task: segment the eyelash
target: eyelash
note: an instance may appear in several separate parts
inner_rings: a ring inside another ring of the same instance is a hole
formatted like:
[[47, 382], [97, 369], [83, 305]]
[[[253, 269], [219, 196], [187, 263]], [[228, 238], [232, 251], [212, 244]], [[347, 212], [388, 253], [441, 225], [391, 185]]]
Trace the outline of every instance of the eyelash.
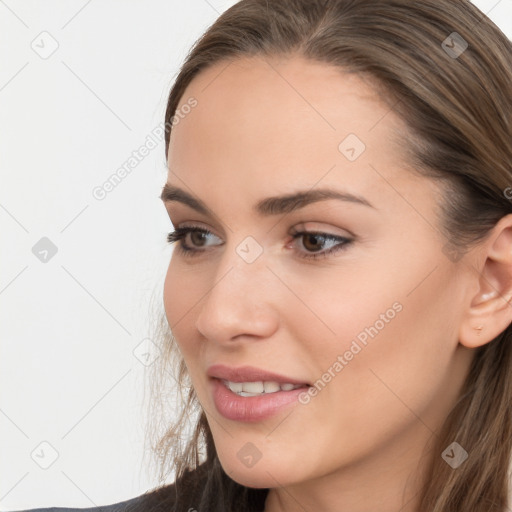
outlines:
[[[313, 231], [301, 231], [293, 234], [293, 241], [305, 235], [311, 235], [316, 236], [325, 241], [337, 241], [341, 242], [326, 251], [314, 253], [300, 253], [298, 257], [305, 259], [312, 259], [325, 258], [344, 249], [353, 242], [353, 240], [342, 236], [336, 236], [331, 234]], [[188, 233], [198, 232], [203, 234], [216, 236], [210, 231], [206, 229], [194, 227], [184, 227], [182, 228], [177, 228], [172, 232], [168, 233], [167, 238], [167, 242], [171, 244], [176, 242], [180, 242], [177, 246], [178, 252], [182, 255], [189, 257], [194, 257], [207, 251], [204, 250], [191, 248], [182, 243]]]

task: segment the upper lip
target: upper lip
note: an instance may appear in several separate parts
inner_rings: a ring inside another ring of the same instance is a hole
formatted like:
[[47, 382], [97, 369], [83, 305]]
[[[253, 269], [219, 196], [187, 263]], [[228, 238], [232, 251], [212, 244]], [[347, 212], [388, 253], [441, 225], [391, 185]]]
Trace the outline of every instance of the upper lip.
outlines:
[[309, 385], [307, 382], [303, 381], [251, 366], [230, 367], [222, 364], [214, 364], [209, 367], [207, 371], [208, 376], [233, 382], [247, 382], [270, 381], [280, 383], [302, 384]]

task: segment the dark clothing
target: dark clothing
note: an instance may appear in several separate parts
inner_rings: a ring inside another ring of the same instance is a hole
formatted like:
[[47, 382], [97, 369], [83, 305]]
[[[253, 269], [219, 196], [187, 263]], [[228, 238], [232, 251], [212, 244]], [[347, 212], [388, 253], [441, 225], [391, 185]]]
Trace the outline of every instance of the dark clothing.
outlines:
[[178, 481], [156, 489], [150, 490], [137, 497], [113, 504], [84, 508], [52, 507], [28, 509], [14, 512], [225, 512], [229, 510], [240, 512], [263, 512], [268, 489], [256, 489], [244, 487], [233, 481], [223, 472], [208, 472], [203, 464], [194, 470], [186, 473]]

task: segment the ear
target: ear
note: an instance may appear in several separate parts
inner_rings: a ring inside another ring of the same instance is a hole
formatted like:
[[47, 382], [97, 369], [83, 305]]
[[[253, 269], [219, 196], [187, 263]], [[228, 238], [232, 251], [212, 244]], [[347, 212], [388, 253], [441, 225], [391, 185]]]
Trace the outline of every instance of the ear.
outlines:
[[[469, 297], [469, 306], [463, 317], [459, 331], [459, 342], [469, 348], [475, 348], [483, 345], [491, 341], [508, 327], [512, 322], [512, 214], [508, 214], [500, 219], [486, 239], [476, 250], [477, 257], [472, 262], [472, 277], [475, 281]], [[467, 264], [466, 257], [460, 263]], [[470, 254], [475, 252], [470, 250]]]

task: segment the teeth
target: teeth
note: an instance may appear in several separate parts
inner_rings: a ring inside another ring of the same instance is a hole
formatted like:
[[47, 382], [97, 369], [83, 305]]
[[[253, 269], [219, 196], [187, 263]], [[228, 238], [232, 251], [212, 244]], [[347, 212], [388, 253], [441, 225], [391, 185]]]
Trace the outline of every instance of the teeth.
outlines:
[[264, 382], [263, 384], [265, 393], [270, 393], [275, 392], [280, 390], [280, 385], [276, 382]]
[[236, 382], [230, 382], [229, 385], [229, 389], [230, 387], [231, 391], [238, 393], [242, 391], [242, 383]]
[[252, 393], [256, 393], [260, 394], [264, 392], [264, 387], [263, 382], [259, 381], [261, 382], [250, 382], [242, 383], [242, 390], [245, 392]]
[[303, 386], [299, 384], [296, 385], [289, 383], [280, 384], [276, 382], [272, 381], [242, 382], [244, 383], [223, 380], [224, 385], [230, 389], [233, 392], [245, 397], [256, 396], [260, 396], [264, 394], [273, 393], [279, 391], [289, 391]]

